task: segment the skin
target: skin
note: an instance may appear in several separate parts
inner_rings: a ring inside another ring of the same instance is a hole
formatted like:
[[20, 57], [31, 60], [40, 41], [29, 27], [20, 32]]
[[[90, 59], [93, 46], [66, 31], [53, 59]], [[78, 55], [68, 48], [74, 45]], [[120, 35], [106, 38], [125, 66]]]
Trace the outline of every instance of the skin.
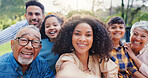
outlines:
[[109, 26], [108, 30], [109, 30], [111, 36], [114, 43], [114, 47], [116, 47], [116, 49], [119, 45], [119, 42], [122, 37], [124, 36], [125, 32], [125, 28], [124, 24], [111, 24], [113, 25]]
[[47, 18], [47, 20], [45, 22], [45, 32], [48, 37], [49, 37], [51, 42], [54, 42], [58, 34], [61, 29], [61, 25], [57, 18], [55, 17], [51, 17]]
[[133, 35], [132, 33], [130, 38], [131, 44], [129, 43], [124, 45], [128, 48], [126, 50], [132, 59], [135, 63], [138, 68], [140, 68], [140, 67], [142, 64], [142, 62], [135, 56], [140, 53], [139, 52], [144, 46], [144, 45], [148, 43], [147, 39], [148, 41], [148, 32], [145, 30], [141, 28], [135, 28], [133, 32]]
[[74, 30], [72, 38], [72, 42], [73, 46], [75, 49], [76, 56], [78, 57], [84, 66], [84, 68], [82, 69], [87, 70], [88, 68], [88, 63], [87, 65], [88, 58], [89, 50], [92, 46], [93, 40], [93, 31], [90, 25], [86, 23], [81, 23], [79, 24], [78, 24]]
[[132, 33], [130, 39], [131, 43], [131, 47], [134, 52], [136, 55], [140, 53], [139, 52], [144, 46], [144, 45], [148, 43], [148, 32], [145, 30], [141, 28], [135, 28], [133, 32], [133, 35]]
[[[30, 41], [26, 46], [20, 46], [18, 42], [18, 39], [14, 39], [16, 40], [11, 40], [11, 48], [13, 51], [13, 55], [15, 59], [18, 63], [19, 64], [20, 64], [23, 69], [22, 72], [24, 73], [28, 68], [30, 64], [26, 65], [27, 64], [22, 64], [18, 61], [21, 59], [18, 58], [19, 56], [23, 59], [27, 61], [26, 59], [30, 59], [30, 61], [33, 56], [33, 60], [32, 61], [36, 58], [38, 54], [41, 49], [41, 45], [42, 46], [41, 44], [39, 48], [33, 48], [32, 44], [31, 43]], [[40, 33], [37, 31], [33, 29], [25, 28], [27, 29], [23, 29], [17, 36], [18, 37], [23, 37], [27, 38], [31, 40], [40, 40]], [[30, 53], [31, 54], [26, 54], [26, 53]]]
[[[73, 32], [72, 41], [73, 47], [74, 45], [76, 55], [79, 59], [83, 65], [83, 69], [86, 70], [88, 69], [88, 56], [89, 50], [92, 46], [93, 40], [93, 31], [90, 25], [86, 23], [81, 23], [77, 25]], [[67, 61], [63, 63], [60, 68], [60, 71], [57, 73], [56, 78], [85, 78], [90, 77], [87, 74], [79, 70], [79, 68], [74, 64], [70, 61]], [[72, 70], [69, 70], [70, 69]], [[78, 75], [75, 75], [76, 74]]]
[[[112, 24], [108, 29], [112, 38], [114, 45], [114, 47], [118, 48], [120, 46], [119, 43], [120, 39], [124, 36], [125, 33], [125, 29], [124, 24]], [[134, 72], [133, 75], [137, 78], [147, 78], [138, 71]]]
[[34, 25], [38, 28], [40, 29], [41, 27], [42, 22], [44, 18], [44, 15], [41, 8], [37, 6], [28, 6], [27, 10], [26, 8], [26, 12], [25, 16], [27, 20], [30, 25]]

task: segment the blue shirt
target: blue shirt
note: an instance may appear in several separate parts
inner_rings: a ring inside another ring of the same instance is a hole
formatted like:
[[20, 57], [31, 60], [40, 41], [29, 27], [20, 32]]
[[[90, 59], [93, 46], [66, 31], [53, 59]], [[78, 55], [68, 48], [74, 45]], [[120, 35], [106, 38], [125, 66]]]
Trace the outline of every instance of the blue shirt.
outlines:
[[55, 53], [51, 52], [53, 45], [54, 44], [47, 39], [43, 39], [41, 40], [42, 42], [42, 47], [40, 52], [39, 55], [40, 56], [47, 60], [47, 62], [53, 72], [56, 73], [55, 66], [57, 59], [58, 61], [59, 55], [55, 55], [53, 54]]
[[12, 25], [9, 27], [5, 29], [0, 32], [0, 45], [9, 41], [12, 39], [14, 39], [14, 37], [18, 30], [23, 27], [29, 25], [27, 21], [28, 20], [24, 20], [22, 21], [21, 21], [13, 25]]
[[27, 78], [54, 78], [54, 74], [53, 73], [50, 69], [47, 64], [47, 61], [42, 58], [43, 57], [39, 57], [37, 56], [35, 60], [32, 62], [27, 71], [25, 71], [24, 75], [22, 72], [22, 67], [18, 64], [13, 56], [13, 52], [10, 53], [7, 53], [1, 56], [0, 57], [0, 78], [22, 78], [20, 77]]

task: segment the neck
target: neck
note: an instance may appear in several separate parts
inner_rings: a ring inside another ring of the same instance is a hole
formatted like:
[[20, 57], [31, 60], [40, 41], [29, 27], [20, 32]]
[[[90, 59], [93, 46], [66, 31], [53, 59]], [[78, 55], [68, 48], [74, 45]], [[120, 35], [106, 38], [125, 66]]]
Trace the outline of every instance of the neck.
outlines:
[[77, 54], [76, 52], [76, 55], [83, 65], [83, 70], [88, 70], [88, 52], [84, 54]]
[[27, 72], [27, 70], [30, 65], [21, 65], [22, 69], [22, 71], [24, 74], [26, 70]]
[[117, 48], [119, 47], [119, 44], [120, 40], [113, 40], [114, 47]]
[[54, 39], [50, 39], [50, 42], [55, 42], [55, 37]]

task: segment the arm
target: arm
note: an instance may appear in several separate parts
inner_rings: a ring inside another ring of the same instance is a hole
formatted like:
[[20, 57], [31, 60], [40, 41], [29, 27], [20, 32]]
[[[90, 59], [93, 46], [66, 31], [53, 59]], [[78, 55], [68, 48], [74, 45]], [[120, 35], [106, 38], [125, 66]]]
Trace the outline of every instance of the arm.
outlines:
[[86, 78], [84, 77], [83, 76], [82, 71], [81, 73], [77, 66], [72, 63], [73, 62], [68, 61], [66, 62], [65, 62], [62, 64], [61, 65], [59, 71], [57, 73], [56, 78]]
[[[134, 62], [140, 71], [140, 68], [142, 68], [145, 67], [146, 70], [148, 67], [137, 58], [133, 51], [131, 50], [130, 44], [125, 44], [125, 46], [126, 47], [125, 50], [126, 52], [128, 52], [129, 55], [130, 57]], [[136, 77], [138, 78], [145, 78], [145, 76], [144, 75], [148, 76], [148, 75], [144, 74], [145, 73], [145, 71], [143, 72], [143, 70], [141, 71], [143, 74], [140, 73], [139, 71], [137, 71], [132, 74]], [[141, 65], [144, 64], [144, 66]], [[146, 66], [146, 67], [145, 66]], [[143, 74], [144, 74], [144, 75]]]
[[133, 75], [137, 78], [148, 78], [143, 75], [138, 71], [134, 72]]
[[135, 63], [138, 68], [139, 69], [142, 64], [143, 63], [139, 60], [131, 49], [130, 44], [125, 44], [126, 48], [125, 51], [127, 51], [130, 57]]
[[12, 25], [6, 29], [1, 31], [0, 34], [0, 45], [9, 41], [12, 39], [14, 39], [14, 37], [17, 31], [22, 27], [28, 25], [27, 20], [23, 20], [23, 21], [17, 23], [13, 25]]

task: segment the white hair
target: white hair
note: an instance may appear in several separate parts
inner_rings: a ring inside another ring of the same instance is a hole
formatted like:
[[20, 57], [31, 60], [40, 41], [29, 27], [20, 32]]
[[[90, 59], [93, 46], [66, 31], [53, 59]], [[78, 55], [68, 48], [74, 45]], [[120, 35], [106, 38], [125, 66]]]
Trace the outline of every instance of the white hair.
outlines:
[[148, 33], [148, 21], [141, 21], [139, 22], [135, 22], [137, 23], [133, 24], [130, 32], [132, 34], [135, 28], [141, 28], [147, 31]]
[[[17, 36], [22, 30], [30, 28], [35, 30], [39, 32], [40, 33], [39, 29], [35, 26], [33, 25], [28, 25], [24, 27], [23, 27], [17, 31], [16, 35], [14, 37], [15, 40]], [[41, 34], [40, 36], [40, 41], [41, 39]]]

